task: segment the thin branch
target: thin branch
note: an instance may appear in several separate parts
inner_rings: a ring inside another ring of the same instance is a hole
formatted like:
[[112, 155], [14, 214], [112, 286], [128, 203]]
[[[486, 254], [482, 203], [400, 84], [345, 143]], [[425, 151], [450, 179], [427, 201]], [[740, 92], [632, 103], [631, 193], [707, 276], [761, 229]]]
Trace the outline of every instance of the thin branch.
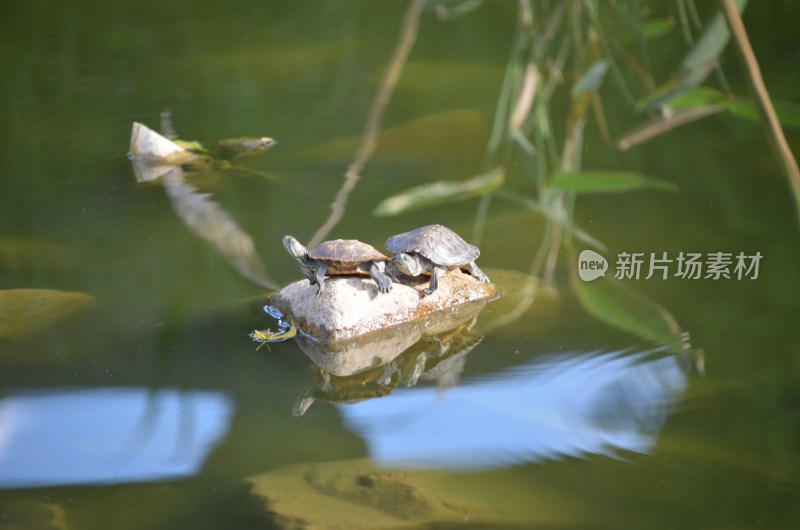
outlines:
[[677, 110], [665, 116], [659, 116], [650, 120], [643, 125], [635, 127], [633, 130], [626, 132], [623, 136], [618, 139], [616, 144], [618, 149], [625, 151], [635, 146], [651, 140], [674, 129], [723, 111], [723, 106], [712, 104], [707, 106]]
[[781, 128], [780, 124], [763, 80], [758, 63], [751, 45], [740, 14], [734, 0], [721, 0], [722, 9], [744, 63], [752, 89], [756, 97], [757, 105], [763, 121], [767, 127], [780, 161], [792, 187], [796, 205], [800, 212], [800, 170]]
[[377, 137], [381, 130], [382, 120], [384, 114], [417, 36], [417, 31], [422, 8], [424, 4], [424, 0], [411, 0], [404, 16], [399, 39], [393, 53], [388, 69], [381, 85], [371, 105], [366, 121], [364, 137], [357, 153], [356, 159], [352, 162], [345, 174], [345, 180], [334, 201], [331, 205], [331, 213], [327, 220], [314, 235], [309, 243], [309, 247], [314, 247], [324, 240], [330, 232], [339, 222], [344, 214], [348, 198], [361, 176], [361, 172], [373, 154], [377, 143]]

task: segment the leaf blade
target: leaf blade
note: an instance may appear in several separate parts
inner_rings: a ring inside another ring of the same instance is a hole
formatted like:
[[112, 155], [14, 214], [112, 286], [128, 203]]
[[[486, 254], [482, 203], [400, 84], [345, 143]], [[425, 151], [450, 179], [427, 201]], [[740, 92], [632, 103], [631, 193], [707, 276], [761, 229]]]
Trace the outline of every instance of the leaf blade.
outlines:
[[581, 304], [587, 312], [597, 319], [616, 328], [661, 345], [676, 345], [686, 342], [685, 336], [674, 317], [665, 309], [639, 292], [611, 277], [601, 278], [591, 282], [587, 282], [573, 278], [576, 293]]
[[499, 188], [504, 180], [504, 170], [500, 166], [488, 172], [464, 181], [438, 181], [411, 188], [382, 200], [373, 211], [373, 215], [380, 217], [392, 216], [409, 211], [461, 201], [487, 194]]
[[670, 191], [677, 191], [677, 187], [672, 183], [633, 172], [615, 171], [584, 171], [582, 172], [564, 172], [556, 174], [552, 180], [550, 186], [555, 189], [580, 193], [614, 193], [650, 189]]

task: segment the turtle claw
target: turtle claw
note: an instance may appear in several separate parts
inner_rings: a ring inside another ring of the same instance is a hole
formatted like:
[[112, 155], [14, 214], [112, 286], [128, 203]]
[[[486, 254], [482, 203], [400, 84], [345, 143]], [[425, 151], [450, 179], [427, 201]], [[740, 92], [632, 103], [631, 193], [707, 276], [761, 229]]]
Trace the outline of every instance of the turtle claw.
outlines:
[[470, 262], [466, 267], [467, 271], [474, 277], [478, 280], [484, 283], [490, 283], [490, 279], [488, 277], [474, 262]]
[[439, 286], [439, 282], [440, 278], [444, 275], [445, 271], [442, 267], [434, 267], [431, 273], [431, 277], [429, 285], [427, 288], [423, 289], [424, 296], [430, 295], [436, 291]]
[[391, 292], [393, 287], [393, 283], [390, 277], [386, 275], [382, 275], [374, 278], [376, 282], [379, 293], [385, 294]]
[[435, 291], [435, 289], [429, 287], [422, 290], [423, 296], [427, 296], [433, 294]]
[[369, 272], [372, 279], [376, 282], [379, 293], [385, 294], [391, 292], [393, 285], [393, 276], [388, 275], [384, 262], [374, 262], [370, 267]]

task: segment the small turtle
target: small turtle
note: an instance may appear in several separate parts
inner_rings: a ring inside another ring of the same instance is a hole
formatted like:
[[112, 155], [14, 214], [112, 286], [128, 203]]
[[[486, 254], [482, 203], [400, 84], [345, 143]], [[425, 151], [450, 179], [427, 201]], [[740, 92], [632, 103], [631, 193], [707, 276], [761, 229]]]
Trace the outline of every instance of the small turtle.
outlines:
[[208, 148], [208, 154], [214, 158], [225, 160], [236, 160], [257, 155], [269, 149], [278, 143], [274, 139], [267, 137], [259, 138], [236, 138], [220, 140]]
[[339, 239], [324, 242], [310, 251], [292, 236], [286, 235], [283, 239], [283, 244], [288, 253], [299, 262], [311, 284], [318, 284], [318, 296], [324, 289], [325, 275], [370, 275], [376, 283], [380, 293], [388, 293], [392, 288], [392, 280], [385, 272], [389, 258], [370, 245], [356, 240], [345, 240]]
[[460, 236], [445, 226], [435, 224], [390, 237], [386, 243], [387, 248], [395, 254], [391, 261], [391, 268], [410, 276], [431, 275], [430, 285], [423, 292], [428, 295], [436, 291], [439, 279], [445, 272], [455, 269], [465, 269], [473, 276], [483, 282], [489, 282], [489, 278], [482, 272], [474, 262], [480, 254], [479, 249], [463, 240]]
[[[161, 113], [161, 122], [160, 126], [162, 134], [175, 145], [183, 149], [202, 156], [209, 156], [214, 159], [229, 161], [253, 156], [261, 153], [276, 145], [277, 141], [269, 137], [246, 137], [223, 139], [216, 142], [206, 149], [199, 141], [178, 139], [173, 125], [171, 111], [165, 111]], [[134, 135], [138, 134], [136, 124], [134, 124]], [[144, 127], [139, 124], [139, 128]]]

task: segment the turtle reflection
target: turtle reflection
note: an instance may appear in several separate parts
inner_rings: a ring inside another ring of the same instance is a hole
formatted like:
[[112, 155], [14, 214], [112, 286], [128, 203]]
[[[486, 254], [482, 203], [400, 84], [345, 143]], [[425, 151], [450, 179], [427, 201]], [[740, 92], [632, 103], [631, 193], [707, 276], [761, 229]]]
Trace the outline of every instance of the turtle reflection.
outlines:
[[369, 399], [387, 396], [397, 387], [397, 378], [388, 364], [364, 372], [345, 377], [335, 376], [317, 366], [314, 367], [315, 371], [314, 377], [294, 403], [292, 410], [293, 416], [302, 416], [316, 400], [337, 404], [348, 404], [360, 402]]
[[457, 330], [430, 337], [426, 339], [430, 344], [426, 357], [428, 366], [421, 374], [421, 378], [425, 380], [433, 380], [437, 381], [440, 392], [457, 385], [459, 381], [467, 359], [467, 354], [479, 345], [485, 337], [471, 332], [464, 327]]
[[488, 306], [486, 299], [456, 305], [445, 310], [428, 313], [418, 320], [374, 332], [351, 339], [320, 341], [302, 333], [296, 335], [293, 340], [314, 364], [314, 376], [297, 398], [293, 407], [294, 415], [301, 416], [317, 400], [338, 404], [351, 404], [389, 395], [399, 386], [413, 388], [420, 380], [436, 382], [440, 394], [458, 385], [469, 353], [481, 343], [485, 332], [504, 325], [525, 314], [535, 298], [538, 312], [536, 322], [546, 327], [558, 306], [558, 298], [530, 276], [513, 271], [492, 270], [492, 276], [497, 279], [502, 295]]
[[421, 379], [437, 381], [441, 391], [455, 386], [458, 382], [468, 354], [483, 340], [483, 336], [469, 332], [477, 319], [473, 318], [467, 323], [463, 323], [450, 330], [433, 335], [422, 336], [418, 341], [393, 359], [373, 368], [347, 375], [336, 375], [317, 364], [314, 365], [314, 374], [311, 380], [295, 401], [292, 411], [295, 416], [302, 416], [316, 400], [340, 405], [358, 403], [366, 400], [388, 396], [399, 386], [412, 387]]

